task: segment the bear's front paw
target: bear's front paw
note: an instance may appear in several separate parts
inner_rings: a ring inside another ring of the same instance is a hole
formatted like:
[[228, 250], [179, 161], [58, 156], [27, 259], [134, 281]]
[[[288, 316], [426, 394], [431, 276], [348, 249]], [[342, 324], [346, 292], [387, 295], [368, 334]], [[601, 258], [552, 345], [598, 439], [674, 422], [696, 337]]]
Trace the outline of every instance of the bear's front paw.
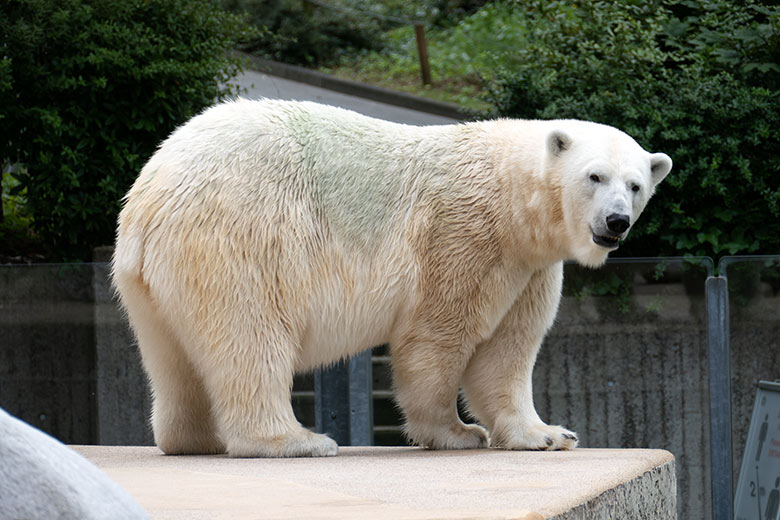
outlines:
[[510, 450], [569, 450], [577, 447], [578, 443], [577, 434], [559, 426], [552, 426], [541, 423], [523, 427], [506, 428], [493, 434], [491, 442], [492, 447]]

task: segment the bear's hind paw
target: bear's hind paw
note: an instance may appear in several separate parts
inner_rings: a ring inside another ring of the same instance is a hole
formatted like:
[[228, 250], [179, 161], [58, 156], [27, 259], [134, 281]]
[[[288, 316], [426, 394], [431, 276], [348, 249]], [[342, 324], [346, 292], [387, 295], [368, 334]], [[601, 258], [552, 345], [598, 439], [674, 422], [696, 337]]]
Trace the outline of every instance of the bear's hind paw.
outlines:
[[228, 456], [238, 458], [249, 458], [262, 457], [266, 458], [289, 457], [325, 457], [336, 456], [338, 452], [338, 446], [336, 442], [325, 435], [314, 433], [304, 429], [300, 431], [281, 436], [277, 436], [269, 439], [260, 439], [249, 441], [239, 440], [228, 443]]
[[441, 450], [454, 450], [487, 448], [489, 444], [488, 434], [484, 428], [475, 424], [465, 424], [461, 423], [454, 426], [448, 427], [438, 427], [433, 430], [421, 431], [421, 428], [414, 428], [407, 425], [406, 435], [415, 443], [428, 449]]

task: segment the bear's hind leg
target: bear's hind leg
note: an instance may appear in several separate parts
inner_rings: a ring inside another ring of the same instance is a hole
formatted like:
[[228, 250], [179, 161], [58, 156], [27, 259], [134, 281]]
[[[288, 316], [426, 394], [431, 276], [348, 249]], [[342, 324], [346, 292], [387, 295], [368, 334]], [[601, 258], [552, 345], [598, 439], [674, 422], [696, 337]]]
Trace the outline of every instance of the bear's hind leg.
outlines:
[[484, 428], [477, 425], [465, 424], [460, 420], [457, 410], [457, 400], [459, 389], [459, 382], [469, 354], [465, 347], [454, 342], [445, 344], [440, 341], [416, 339], [412, 342], [408, 340], [391, 347], [396, 398], [406, 418], [404, 429], [406, 435], [413, 443], [432, 449], [471, 449], [488, 447], [488, 438]]
[[165, 453], [170, 455], [187, 454], [207, 454], [224, 453], [224, 446], [217, 436], [212, 415], [210, 402], [200, 379], [184, 352], [181, 345], [149, 299], [143, 297], [143, 291], [123, 290], [122, 299], [137, 338], [143, 363], [151, 384], [153, 404], [152, 425], [156, 444]]
[[230, 323], [229, 332], [222, 335], [230, 343], [215, 345], [207, 350], [214, 353], [204, 361], [210, 367], [204, 375], [208, 389], [213, 401], [217, 427], [231, 457], [304, 457], [335, 456], [338, 449], [336, 442], [324, 435], [314, 433], [303, 427], [294, 416], [291, 403], [291, 393], [294, 370], [294, 358], [297, 348], [288, 336], [264, 325], [262, 319], [245, 316], [247, 323]]

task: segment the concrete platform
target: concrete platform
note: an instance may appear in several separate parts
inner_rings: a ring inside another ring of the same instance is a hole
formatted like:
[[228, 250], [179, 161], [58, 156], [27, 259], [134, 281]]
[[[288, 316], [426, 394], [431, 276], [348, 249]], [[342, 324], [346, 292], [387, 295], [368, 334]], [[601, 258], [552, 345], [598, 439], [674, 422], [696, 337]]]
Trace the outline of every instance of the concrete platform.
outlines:
[[512, 452], [493, 450], [455, 451], [431, 451], [414, 448], [342, 447], [337, 457], [312, 459], [232, 459], [222, 456], [165, 456], [154, 447], [76, 446], [72, 447], [120, 484], [156, 519], [519, 519], [672, 519], [677, 517], [674, 456], [665, 450], [578, 449], [570, 452]]

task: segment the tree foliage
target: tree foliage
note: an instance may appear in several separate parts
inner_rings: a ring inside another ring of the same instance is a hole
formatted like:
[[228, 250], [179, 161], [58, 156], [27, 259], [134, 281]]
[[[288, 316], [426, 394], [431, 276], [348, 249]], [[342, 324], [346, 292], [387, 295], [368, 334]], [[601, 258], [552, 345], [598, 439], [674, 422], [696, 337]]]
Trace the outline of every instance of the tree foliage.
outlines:
[[116, 217], [123, 194], [160, 141], [179, 124], [232, 91], [227, 83], [239, 70], [239, 61], [225, 53], [252, 33], [241, 17], [224, 12], [209, 0], [6, 0], [0, 4], [0, 28], [3, 50], [0, 65], [0, 160], [25, 165], [17, 170], [18, 189], [24, 190], [35, 231], [51, 249], [53, 258], [89, 259], [92, 246], [112, 243]]
[[365, 15], [357, 8], [363, 2], [348, 2], [346, 6], [328, 2], [297, 0], [222, 0], [222, 4], [232, 12], [245, 13], [254, 25], [266, 27], [274, 37], [270, 39], [264, 35], [251, 39], [241, 49], [258, 56], [287, 63], [308, 66], [319, 66], [335, 63], [341, 56], [366, 49], [378, 49], [381, 45], [382, 24], [377, 18]]
[[586, 0], [574, 6], [565, 2], [524, 4], [528, 43], [513, 56], [499, 61], [509, 64], [494, 74], [489, 97], [499, 115], [532, 118], [580, 118], [614, 125], [635, 137], [647, 150], [667, 152], [676, 164], [625, 245], [619, 251], [624, 257], [691, 254], [717, 257], [728, 254], [780, 253], [780, 83], [780, 9], [755, 3], [738, 4], [717, 0], [703, 2], [607, 1]]
[[486, 0], [383, 0], [379, 2], [366, 2], [362, 0], [222, 0], [222, 4], [231, 11], [247, 14], [251, 22], [267, 28], [274, 36], [253, 39], [244, 46], [243, 50], [258, 56], [297, 65], [321, 67], [337, 65], [342, 58], [354, 58], [366, 52], [383, 50], [386, 44], [386, 31], [418, 21], [435, 26], [445, 26], [453, 24], [468, 14], [477, 10]]

